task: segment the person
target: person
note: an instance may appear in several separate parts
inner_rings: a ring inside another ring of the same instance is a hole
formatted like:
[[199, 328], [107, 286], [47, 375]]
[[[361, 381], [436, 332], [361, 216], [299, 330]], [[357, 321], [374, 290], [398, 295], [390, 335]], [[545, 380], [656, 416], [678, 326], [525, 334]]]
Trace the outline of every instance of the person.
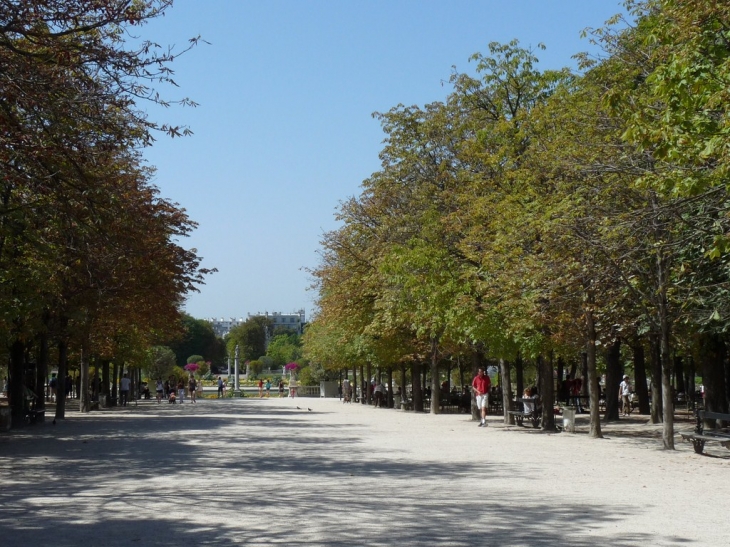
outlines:
[[570, 405], [571, 398], [573, 391], [573, 381], [570, 374], [567, 374], [561, 385], [560, 394], [561, 399], [566, 405]]
[[177, 384], [178, 396], [178, 397], [180, 404], [183, 404], [184, 402], [185, 391], [185, 387], [183, 379], [180, 379]]
[[486, 419], [488, 403], [488, 394], [491, 386], [491, 382], [488, 375], [485, 374], [484, 368], [479, 368], [477, 373], [472, 382], [472, 386], [476, 401], [477, 408], [480, 409], [481, 415], [481, 421], [478, 427], [486, 427], [487, 425]]
[[164, 391], [164, 386], [162, 381], [159, 377], [156, 382], [156, 394], [157, 402], [160, 403], [162, 399]]
[[531, 399], [530, 401], [526, 400], [523, 400], [523, 413], [526, 415], [531, 415], [535, 410], [535, 405], [534, 396], [530, 387], [524, 389], [523, 395], [523, 399]]
[[131, 385], [131, 381], [126, 372], [120, 381], [120, 402], [122, 406], [127, 406], [129, 394], [129, 392]]
[[631, 411], [631, 404], [630, 400], [631, 388], [628, 375], [624, 375], [623, 380], [620, 384], [619, 389], [619, 401], [622, 402], [622, 415], [626, 416], [630, 415]]
[[260, 398], [263, 398], [263, 388], [264, 386], [263, 379], [259, 379], [258, 383], [259, 395]]
[[223, 381], [220, 375], [217, 378], [217, 397], [220, 398], [223, 396]]
[[188, 385], [191, 401], [191, 403], [196, 403], [197, 386], [197, 382], [192, 374], [189, 377]]
[[383, 404], [384, 388], [382, 383], [377, 379], [374, 389], [374, 408], [377, 407], [383, 408]]
[[346, 403], [350, 402], [349, 393], [349, 388], [350, 384], [349, 379], [347, 379], [347, 378], [343, 380], [341, 387], [343, 404]]
[[270, 397], [271, 383], [270, 379], [267, 378], [265, 385], [266, 396], [267, 398]]
[[572, 383], [571, 389], [572, 393], [571, 394], [574, 399], [574, 405], [578, 413], [582, 413], [583, 411], [581, 399], [582, 379], [580, 378], [575, 378]]
[[352, 401], [354, 390], [354, 385], [351, 383], [348, 384], [347, 401], [349, 403], [353, 402]]
[[50, 401], [54, 401], [56, 398], [58, 382], [56, 375], [56, 373], [52, 373], [51, 379], [49, 383], [50, 393]]
[[176, 396], [174, 388], [173, 390], [170, 390], [168, 400], [169, 403], [174, 404], [176, 403]]
[[284, 394], [284, 384], [283, 379], [280, 379], [279, 383], [278, 384], [279, 397], [282, 398]]

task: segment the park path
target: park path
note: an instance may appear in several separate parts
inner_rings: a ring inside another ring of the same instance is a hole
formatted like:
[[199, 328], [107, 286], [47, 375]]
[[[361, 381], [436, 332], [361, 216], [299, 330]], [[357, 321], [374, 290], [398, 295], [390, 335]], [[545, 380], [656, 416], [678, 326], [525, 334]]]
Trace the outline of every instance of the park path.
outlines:
[[245, 399], [203, 400], [196, 404], [171, 405], [145, 401], [136, 406], [82, 415], [72, 412], [56, 426], [48, 423], [0, 434], [0, 547], [30, 546], [285, 545], [573, 546], [730, 545], [730, 525], [722, 515], [729, 506], [724, 489], [730, 478], [730, 452], [721, 449], [705, 457], [695, 455], [687, 444], [670, 453], [658, 449], [658, 427], [645, 425], [638, 419], [606, 428], [606, 440], [591, 440], [584, 434], [546, 434], [530, 429], [505, 428], [496, 417], [482, 430], [465, 415], [428, 415], [342, 404], [333, 399]]

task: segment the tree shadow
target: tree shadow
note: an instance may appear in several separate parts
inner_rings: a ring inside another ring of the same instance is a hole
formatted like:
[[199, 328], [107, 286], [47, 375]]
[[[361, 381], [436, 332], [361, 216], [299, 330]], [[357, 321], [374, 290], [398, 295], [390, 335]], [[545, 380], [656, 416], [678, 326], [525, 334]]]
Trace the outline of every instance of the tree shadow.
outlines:
[[[395, 447], [380, 447], [375, 454], [362, 437], [370, 432], [355, 424], [324, 424], [307, 420], [312, 414], [278, 408], [247, 408], [245, 404], [216, 408], [195, 408], [173, 413], [157, 411], [100, 413], [93, 416], [71, 417], [55, 426], [48, 424], [11, 433], [0, 443], [0, 536], [4, 547], [31, 545], [76, 546], [88, 543], [105, 545], [167, 545], [188, 543], [218, 546], [278, 544], [295, 545], [395, 545], [468, 546], [479, 545], [594, 546], [596, 530], [614, 528], [637, 512], [606, 503], [590, 505], [557, 497], [536, 498], [528, 493], [489, 488], [494, 481], [517, 476], [533, 480], [544, 478], [543, 471], [519, 464], [460, 463], [412, 460]], [[626, 547], [654, 543], [690, 543], [690, 539], [646, 533], [627, 538], [609, 531], [612, 545]]]

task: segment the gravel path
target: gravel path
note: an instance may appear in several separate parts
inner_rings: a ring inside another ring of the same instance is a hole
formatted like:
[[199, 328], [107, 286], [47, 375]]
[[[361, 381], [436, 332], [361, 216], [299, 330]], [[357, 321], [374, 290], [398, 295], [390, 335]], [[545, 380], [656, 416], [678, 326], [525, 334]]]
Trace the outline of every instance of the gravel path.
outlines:
[[[585, 416], [578, 423], [579, 434], [546, 434], [530, 428], [504, 427], [493, 417], [488, 428], [480, 428], [465, 415], [415, 414], [319, 399], [248, 399], [202, 400], [195, 404], [173, 405], [144, 401], [140, 405], [83, 415], [72, 411], [57, 426], [48, 423], [0, 434], [0, 546], [105, 546], [205, 545], [524, 546], [563, 546], [730, 545], [730, 525], [723, 515], [730, 505], [724, 488], [730, 483], [730, 451], [708, 445], [709, 456], [696, 456], [689, 445], [678, 442], [675, 452], [660, 451], [659, 428], [638, 417], [605, 427], [605, 440], [591, 440], [585, 433]], [[689, 422], [676, 428], [691, 429]]]

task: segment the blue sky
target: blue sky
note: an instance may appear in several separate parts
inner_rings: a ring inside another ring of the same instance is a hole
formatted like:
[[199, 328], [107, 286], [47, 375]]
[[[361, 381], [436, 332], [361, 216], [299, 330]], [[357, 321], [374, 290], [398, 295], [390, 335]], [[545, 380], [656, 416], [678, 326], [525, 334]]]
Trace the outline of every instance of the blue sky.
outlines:
[[189, 97], [201, 105], [196, 108], [146, 108], [155, 121], [191, 126], [194, 136], [177, 139], [162, 137], [144, 155], [158, 170], [154, 181], [163, 196], [180, 204], [200, 226], [183, 244], [197, 249], [205, 267], [219, 268], [186, 304], [186, 311], [196, 317], [244, 317], [247, 313], [306, 310], [308, 318], [315, 308], [316, 294], [308, 289], [312, 281], [305, 270], [318, 264], [317, 250], [323, 233], [338, 227], [334, 217], [339, 202], [359, 193], [360, 183], [378, 169], [383, 134], [372, 112], [385, 111], [399, 104], [420, 105], [444, 99], [450, 91], [448, 80], [454, 65], [459, 72], [474, 72], [467, 58], [475, 52], [487, 53], [488, 42], [518, 39], [524, 48], [544, 43], [548, 50], [537, 52], [543, 69], [574, 66], [573, 54], [594, 49], [579, 33], [586, 27], [600, 27], [606, 19], [623, 10], [618, 0], [374, 0], [370, 1], [298, 0], [178, 0], [165, 16], [142, 28], [141, 36], [166, 46], [185, 47], [188, 39], [198, 35], [208, 41], [172, 63], [178, 88], [159, 88], [166, 99]]

